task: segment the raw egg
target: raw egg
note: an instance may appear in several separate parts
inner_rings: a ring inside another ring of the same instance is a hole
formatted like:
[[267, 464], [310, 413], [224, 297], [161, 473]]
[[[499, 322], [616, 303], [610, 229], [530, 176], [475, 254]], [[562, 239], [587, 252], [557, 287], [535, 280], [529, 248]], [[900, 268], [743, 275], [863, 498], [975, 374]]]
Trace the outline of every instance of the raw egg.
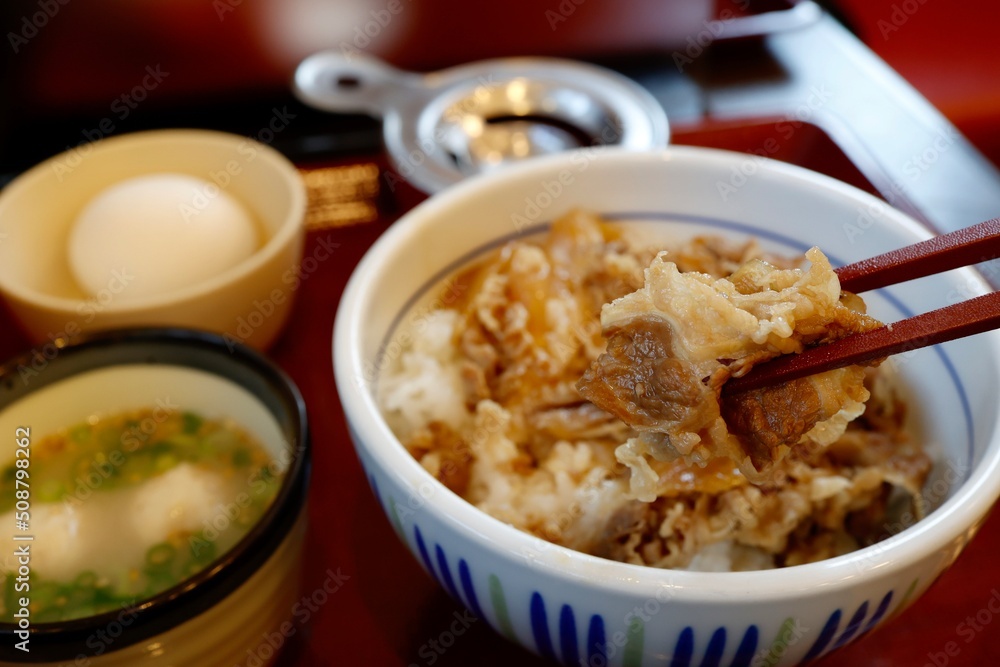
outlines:
[[165, 173], [140, 176], [120, 182], [102, 191], [83, 207], [72, 227], [68, 244], [69, 266], [83, 292], [96, 296], [111, 289], [117, 301], [156, 297], [200, 283], [227, 271], [252, 255], [259, 245], [258, 234], [252, 217], [237, 199], [212, 183], [188, 175]]

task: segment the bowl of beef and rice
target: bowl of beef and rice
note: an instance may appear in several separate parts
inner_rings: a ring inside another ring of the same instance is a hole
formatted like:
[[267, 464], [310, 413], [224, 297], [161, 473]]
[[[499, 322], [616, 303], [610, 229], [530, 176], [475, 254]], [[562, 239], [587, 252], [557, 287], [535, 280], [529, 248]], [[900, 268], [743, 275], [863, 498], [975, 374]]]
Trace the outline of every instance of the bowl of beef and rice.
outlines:
[[799, 664], [856, 639], [908, 606], [954, 561], [1000, 493], [1000, 423], [994, 401], [1000, 382], [1000, 334], [986, 334], [743, 394], [727, 395], [724, 383], [757, 365], [990, 290], [970, 268], [859, 295], [842, 292], [833, 268], [927, 238], [931, 232], [882, 201], [823, 175], [765, 160], [740, 187], [726, 187], [746, 155], [677, 147], [654, 153], [592, 150], [545, 158], [462, 183], [416, 207], [381, 237], [358, 266], [340, 304], [334, 336], [334, 368], [340, 397], [362, 465], [393, 527], [424, 568], [456, 598], [507, 638], [566, 665], [664, 665], [679, 657], [717, 664]]

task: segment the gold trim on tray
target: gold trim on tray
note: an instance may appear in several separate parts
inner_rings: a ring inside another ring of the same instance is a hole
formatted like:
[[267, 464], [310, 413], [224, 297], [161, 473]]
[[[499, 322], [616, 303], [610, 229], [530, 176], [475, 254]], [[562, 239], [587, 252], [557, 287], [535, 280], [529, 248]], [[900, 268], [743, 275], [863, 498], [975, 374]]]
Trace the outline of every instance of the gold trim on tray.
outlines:
[[307, 188], [308, 205], [305, 222], [307, 229], [315, 230], [341, 227], [374, 222], [379, 218], [377, 200], [380, 193], [380, 168], [374, 163], [355, 164], [299, 170]]

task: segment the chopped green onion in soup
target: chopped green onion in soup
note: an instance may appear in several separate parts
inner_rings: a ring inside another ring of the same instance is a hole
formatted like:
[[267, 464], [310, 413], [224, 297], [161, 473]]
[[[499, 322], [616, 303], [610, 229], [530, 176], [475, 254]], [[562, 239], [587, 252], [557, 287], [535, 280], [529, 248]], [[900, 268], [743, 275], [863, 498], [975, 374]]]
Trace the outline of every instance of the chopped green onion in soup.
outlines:
[[[31, 550], [29, 590], [18, 587], [12, 561], [0, 562], [0, 619], [11, 622], [20, 598], [29, 597], [32, 622], [41, 623], [79, 618], [135, 604], [173, 586], [201, 570], [232, 547], [257, 522], [274, 499], [285, 471], [259, 443], [229, 420], [209, 420], [195, 413], [144, 409], [80, 424], [39, 440], [32, 445], [29, 482], [31, 491]], [[0, 526], [14, 527], [16, 471], [13, 461], [0, 471]]]

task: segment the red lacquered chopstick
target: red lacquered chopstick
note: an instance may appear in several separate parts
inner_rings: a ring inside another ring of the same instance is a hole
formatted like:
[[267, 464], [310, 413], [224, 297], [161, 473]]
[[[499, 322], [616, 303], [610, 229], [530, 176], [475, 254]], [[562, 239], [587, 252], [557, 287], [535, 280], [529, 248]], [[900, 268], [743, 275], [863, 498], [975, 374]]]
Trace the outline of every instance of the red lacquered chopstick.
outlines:
[[899, 283], [996, 258], [1000, 251], [1000, 217], [981, 223], [842, 267], [836, 270], [843, 290], [858, 293]]
[[722, 387], [725, 393], [732, 394], [781, 383], [853, 364], [861, 364], [880, 358], [984, 332], [1000, 327], [1000, 291], [989, 294], [910, 318], [866, 332], [851, 335], [829, 344], [809, 348], [799, 354], [782, 356], [754, 367], [747, 375], [730, 380]]
[[[1000, 291], [989, 294], [910, 318], [866, 332], [854, 334], [829, 344], [810, 348], [797, 355], [785, 355], [754, 367], [746, 376], [729, 380], [723, 387], [723, 393], [733, 394], [781, 383], [853, 364], [862, 364], [880, 358], [980, 333], [1000, 327]], [[994, 259], [1000, 254], [1000, 218], [963, 229], [838, 269], [842, 290], [857, 292], [883, 287], [971, 264]]]

